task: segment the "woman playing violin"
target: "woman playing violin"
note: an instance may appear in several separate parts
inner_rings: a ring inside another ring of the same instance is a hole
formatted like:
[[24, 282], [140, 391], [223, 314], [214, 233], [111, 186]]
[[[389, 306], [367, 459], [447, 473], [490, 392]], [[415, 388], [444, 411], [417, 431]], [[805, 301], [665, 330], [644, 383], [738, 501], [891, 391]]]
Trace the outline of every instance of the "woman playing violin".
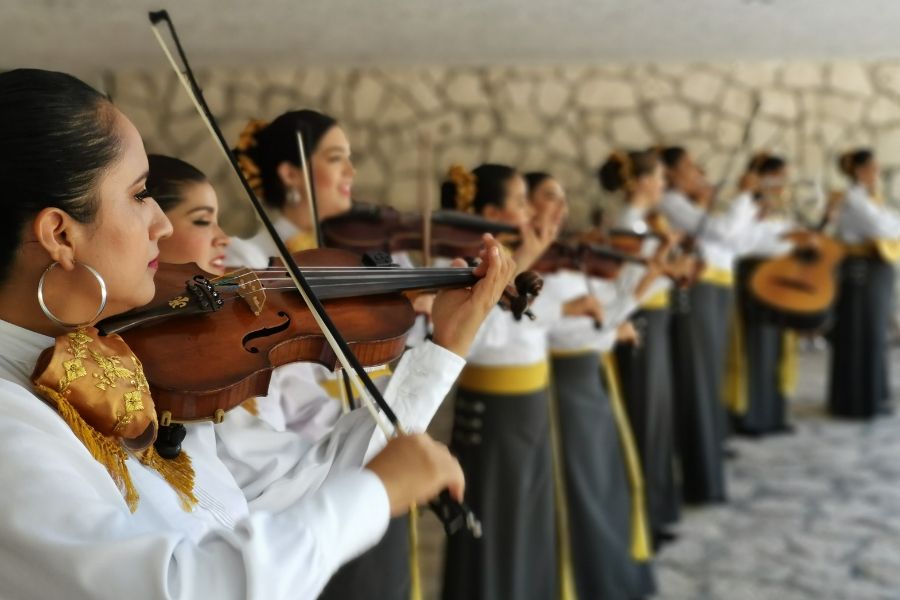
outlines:
[[884, 205], [878, 194], [879, 166], [873, 151], [859, 147], [840, 156], [838, 167], [850, 184], [839, 206], [836, 237], [846, 245], [847, 255], [841, 266], [841, 280], [832, 335], [832, 356], [828, 400], [829, 411], [837, 417], [868, 418], [892, 412], [888, 351], [888, 332], [890, 328], [894, 291], [894, 262], [896, 258], [891, 247], [900, 237], [900, 213]]
[[[468, 355], [468, 365], [461, 376], [456, 397], [451, 447], [459, 458], [467, 477], [470, 505], [482, 519], [485, 534], [480, 541], [458, 536], [448, 539], [443, 594], [444, 600], [510, 598], [526, 600], [552, 598], [556, 593], [557, 574], [554, 545], [553, 478], [548, 416], [548, 375], [546, 331], [538, 322], [514, 320], [509, 314], [496, 309], [490, 315]], [[441, 189], [441, 207], [461, 210], [521, 227], [522, 243], [513, 253], [519, 270], [528, 269], [556, 237], [562, 210], [559, 206], [550, 212], [535, 215], [528, 201], [525, 181], [518, 171], [506, 165], [483, 164], [470, 172], [459, 166], [452, 167]]]
[[[630, 330], [630, 322], [626, 320], [635, 303], [630, 293], [616, 295], [615, 283], [608, 286], [614, 295], [602, 304], [595, 291], [607, 284], [576, 268], [565, 267], [545, 274], [541, 293], [532, 306], [532, 310], [546, 330], [552, 376], [551, 426], [555, 441], [554, 445], [557, 494], [559, 564], [566, 565], [559, 576], [572, 575], [571, 586], [579, 598], [645, 597], [654, 591], [654, 586], [639, 463], [635, 458], [632, 432], [614, 381], [611, 386], [603, 381], [603, 374], [614, 376], [608, 358], [620, 331]], [[528, 173], [529, 199], [536, 212], [566, 201], [565, 189], [549, 173]], [[630, 264], [619, 270], [628, 278], [627, 270], [647, 270]]]
[[[670, 326], [669, 297], [672, 287], [671, 279], [659, 278], [640, 299], [640, 308], [631, 319], [638, 333], [638, 342], [618, 343], [616, 350], [616, 362], [645, 477], [647, 505], [652, 535], [657, 543], [671, 538], [670, 528], [678, 521], [680, 500], [675, 482], [673, 388], [669, 330]], [[661, 246], [660, 240], [673, 234], [654, 231], [652, 220], [662, 198], [665, 184], [664, 167], [656, 150], [631, 152], [617, 151], [612, 153], [598, 171], [601, 186], [609, 192], [620, 193], [624, 202], [616, 223], [617, 230], [635, 235], [637, 240], [641, 240], [640, 251], [643, 256], [653, 256]]]
[[[275, 488], [241, 488], [216, 453], [210, 424], [191, 425], [179, 460], [163, 459], [152, 448], [157, 420], [141, 364], [117, 336], [101, 337], [89, 326], [103, 318], [143, 305], [153, 297], [160, 242], [171, 235], [173, 226], [144, 188], [149, 166], [140, 135], [129, 120], [94, 89], [65, 74], [34, 70], [15, 70], [0, 74], [0, 178], [7, 217], [0, 256], [0, 397], [0, 429], [5, 460], [0, 470], [5, 518], [0, 521], [4, 589], [19, 598], [313, 597], [340, 565], [377, 542], [390, 517], [446, 488], [461, 499], [464, 481], [458, 465], [445, 448], [423, 435], [404, 436], [383, 444], [353, 413], [326, 453], [313, 448]], [[495, 302], [511, 268], [495, 251], [486, 253], [486, 278], [469, 291], [447, 297], [457, 322], [449, 325], [455, 333], [440, 342], [464, 354], [481, 318]], [[396, 393], [403, 403], [415, 398], [437, 404], [444, 376], [424, 370], [397, 378]], [[442, 368], [459, 370], [461, 360], [446, 353]], [[174, 359], [191, 349], [171, 347]]]

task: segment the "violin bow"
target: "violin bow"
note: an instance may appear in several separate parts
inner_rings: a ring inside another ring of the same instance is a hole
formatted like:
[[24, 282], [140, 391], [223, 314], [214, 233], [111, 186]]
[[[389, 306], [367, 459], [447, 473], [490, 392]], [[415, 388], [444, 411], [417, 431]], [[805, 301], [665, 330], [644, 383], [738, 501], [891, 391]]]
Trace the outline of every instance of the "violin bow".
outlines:
[[311, 223], [313, 229], [315, 242], [317, 248], [322, 248], [325, 246], [319, 221], [318, 212], [317, 197], [311, 171], [313, 166], [307, 159], [305, 148], [303, 133], [298, 129], [296, 133], [297, 137], [300, 163], [303, 173], [303, 179], [309, 207]]
[[430, 178], [432, 163], [432, 143], [428, 132], [421, 131], [418, 137], [419, 172], [418, 193], [422, 218], [423, 236], [423, 264], [427, 267], [432, 266], [433, 259], [431, 250], [432, 232], [432, 186]]
[[[268, 233], [287, 272], [341, 366], [348, 374], [352, 374], [369, 400], [366, 404], [373, 418], [387, 438], [407, 433], [392, 409], [339, 332], [278, 234], [261, 203], [243, 173], [204, 97], [184, 51], [173, 24], [166, 10], [148, 13], [152, 31], [176, 75], [227, 161], [237, 176], [253, 209]], [[429, 506], [437, 515], [449, 536], [466, 527], [475, 538], [481, 536], [481, 526], [475, 515], [464, 503], [453, 500], [448, 491], [444, 490]], [[165, 22], [181, 62], [180, 67], [158, 28]], [[393, 427], [393, 432], [378, 414], [372, 403], [376, 404]]]
[[716, 204], [716, 200], [720, 191], [724, 186], [734, 167], [738, 154], [749, 146], [751, 132], [754, 123], [761, 107], [760, 93], [756, 92], [754, 96], [753, 106], [744, 127], [742, 134], [741, 143], [733, 148], [725, 167], [719, 180], [713, 188], [713, 194], [696, 229], [690, 237], [696, 239], [704, 233], [710, 216]]

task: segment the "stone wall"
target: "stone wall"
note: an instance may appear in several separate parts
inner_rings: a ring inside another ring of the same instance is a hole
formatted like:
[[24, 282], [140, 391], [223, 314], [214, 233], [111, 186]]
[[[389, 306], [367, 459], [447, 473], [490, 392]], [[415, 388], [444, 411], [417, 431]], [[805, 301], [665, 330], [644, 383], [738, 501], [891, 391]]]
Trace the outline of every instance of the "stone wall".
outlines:
[[[205, 93], [229, 140], [235, 140], [249, 118], [271, 118], [290, 108], [313, 107], [337, 117], [348, 131], [358, 172], [355, 198], [412, 208], [416, 205], [418, 166], [417, 142], [420, 132], [427, 132], [433, 143], [433, 164], [429, 174], [436, 187], [451, 162], [472, 166], [487, 160], [554, 172], [568, 188], [575, 219], [585, 219], [593, 202], [615, 207], [615, 199], [601, 196], [593, 173], [612, 147], [637, 148], [659, 143], [680, 143], [689, 147], [706, 167], [712, 180], [735, 179], [750, 150], [764, 148], [784, 154], [792, 162], [796, 178], [820, 178], [828, 188], [844, 184], [833, 165], [840, 151], [857, 143], [874, 146], [884, 167], [888, 197], [900, 197], [900, 63], [750, 63], [746, 64], [659, 64], [603, 66], [377, 69], [214, 69], [199, 73]], [[245, 232], [252, 226], [237, 196], [236, 184], [172, 73], [163, 71], [111, 73], [105, 80], [108, 91], [142, 131], [149, 150], [175, 154], [198, 165], [213, 177], [225, 202], [223, 223], [230, 231]], [[729, 173], [727, 167], [733, 150], [741, 147], [742, 136], [758, 100], [760, 108], [750, 126], [750, 146], [738, 152]]]

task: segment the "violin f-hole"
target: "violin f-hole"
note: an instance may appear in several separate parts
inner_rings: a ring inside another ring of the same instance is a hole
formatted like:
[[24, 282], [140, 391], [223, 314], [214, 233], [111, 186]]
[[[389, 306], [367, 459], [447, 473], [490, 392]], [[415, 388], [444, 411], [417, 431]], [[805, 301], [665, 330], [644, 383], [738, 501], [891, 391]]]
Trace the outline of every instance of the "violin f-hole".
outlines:
[[283, 322], [270, 327], [265, 327], [251, 332], [245, 335], [242, 340], [243, 347], [250, 353], [259, 353], [259, 347], [248, 345], [255, 340], [277, 334], [287, 330], [291, 323], [291, 317], [283, 311], [278, 311], [277, 316], [284, 318]]

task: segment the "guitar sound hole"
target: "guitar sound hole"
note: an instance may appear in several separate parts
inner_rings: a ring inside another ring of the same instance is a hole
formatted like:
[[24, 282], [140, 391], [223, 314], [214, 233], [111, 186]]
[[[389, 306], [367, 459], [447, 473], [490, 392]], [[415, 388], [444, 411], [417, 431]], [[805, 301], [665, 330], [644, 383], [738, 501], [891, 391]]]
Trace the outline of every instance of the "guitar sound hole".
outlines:
[[246, 334], [242, 340], [243, 347], [250, 353], [259, 353], [259, 348], [248, 345], [253, 341], [280, 333], [288, 329], [291, 323], [291, 319], [289, 315], [282, 311], [278, 311], [278, 316], [284, 318], [283, 322], [271, 327], [266, 327]]
[[793, 279], [782, 277], [776, 277], [771, 280], [776, 284], [781, 287], [787, 288], [802, 292], [811, 294], [815, 292], [815, 288], [805, 282]]
[[802, 263], [810, 264], [819, 260], [821, 253], [817, 249], [810, 247], [798, 248], [794, 253], [795, 258]]

